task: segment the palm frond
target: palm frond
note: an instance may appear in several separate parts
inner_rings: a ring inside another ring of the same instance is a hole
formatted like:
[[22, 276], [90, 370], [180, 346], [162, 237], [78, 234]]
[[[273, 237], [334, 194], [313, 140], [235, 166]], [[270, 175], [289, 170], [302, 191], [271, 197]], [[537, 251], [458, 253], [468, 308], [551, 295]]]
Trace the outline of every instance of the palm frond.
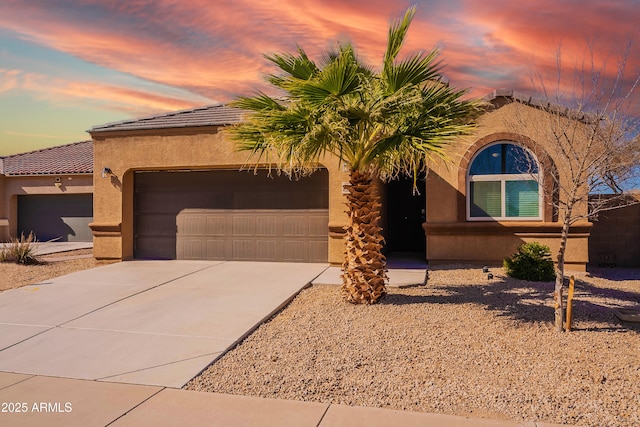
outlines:
[[387, 47], [384, 58], [384, 67], [390, 66], [396, 59], [403, 45], [410, 25], [416, 12], [416, 6], [408, 8], [403, 18], [392, 24], [389, 29]]
[[297, 79], [306, 80], [312, 77], [318, 70], [318, 68], [314, 62], [309, 59], [305, 51], [299, 47], [296, 55], [287, 53], [279, 54], [268, 54], [264, 55], [266, 59], [275, 64], [288, 75]]
[[286, 92], [287, 102], [280, 102], [264, 94], [249, 98], [241, 98], [232, 105], [254, 112], [248, 120], [230, 129], [240, 149], [249, 151], [253, 158], [275, 160], [283, 170], [307, 170], [328, 152], [346, 162], [351, 171], [360, 171], [383, 177], [392, 177], [402, 174], [415, 175], [426, 168], [430, 157], [444, 157], [446, 146], [473, 129], [473, 120], [480, 109], [477, 100], [464, 100], [467, 91], [457, 90], [442, 82], [439, 52], [436, 47], [427, 53], [418, 53], [401, 60], [397, 59], [416, 9], [411, 7], [402, 18], [390, 26], [387, 49], [381, 69], [376, 72], [357, 57], [351, 43], [337, 44], [335, 48], [324, 53], [317, 66], [300, 47], [295, 54], [274, 54], [265, 56], [280, 68], [282, 74], [269, 76], [270, 83]]
[[304, 82], [293, 82], [285, 88], [295, 96], [299, 96], [308, 102], [314, 105], [318, 105], [322, 103], [329, 97], [339, 97], [353, 92], [357, 90], [359, 83], [360, 67], [356, 60], [351, 46], [346, 46], [341, 50], [340, 55], [336, 57], [333, 61], [325, 66], [314, 78]]
[[442, 67], [441, 63], [435, 61], [439, 54], [439, 50], [435, 47], [429, 54], [425, 55], [421, 53], [417, 54], [395, 64], [391, 64], [383, 70], [383, 78], [387, 86], [388, 93], [392, 93], [408, 85], [419, 85], [432, 80], [440, 80]]
[[276, 110], [282, 110], [285, 108], [274, 99], [265, 94], [261, 93], [254, 97], [241, 97], [229, 103], [229, 106], [241, 109], [253, 111]]

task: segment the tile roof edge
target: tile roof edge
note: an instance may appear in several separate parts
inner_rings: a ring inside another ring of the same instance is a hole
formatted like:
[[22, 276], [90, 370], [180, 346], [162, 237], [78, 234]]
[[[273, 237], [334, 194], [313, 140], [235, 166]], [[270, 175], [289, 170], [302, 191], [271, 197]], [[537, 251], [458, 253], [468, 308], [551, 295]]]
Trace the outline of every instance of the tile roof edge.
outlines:
[[570, 107], [541, 98], [528, 95], [522, 92], [505, 88], [502, 88], [494, 90], [485, 96], [483, 100], [490, 103], [499, 97], [506, 98], [510, 98], [513, 102], [517, 102], [534, 108], [538, 108], [548, 112], [552, 112], [579, 121], [588, 122], [595, 119], [594, 117], [585, 111], [575, 110]]
[[89, 139], [90, 140], [79, 141], [71, 143], [48, 147], [43, 148], [35, 150], [19, 153], [14, 154], [0, 157], [0, 160], [10, 159], [11, 158], [38, 153], [48, 151], [65, 147], [87, 143], [93, 143], [93, 140]]
[[105, 123], [106, 124], [96, 125], [87, 130], [88, 133], [94, 132], [105, 131], [109, 130], [108, 128], [113, 126], [133, 123], [141, 121], [154, 119], [164, 117], [168, 117], [176, 115], [181, 114], [217, 107], [223, 107], [227, 105], [220, 103], [215, 103], [186, 109], [171, 111], [166, 113], [150, 115], [117, 121]]
[[2, 174], [6, 177], [28, 177], [59, 176], [74, 176], [89, 175], [93, 175], [93, 169], [92, 171], [76, 172], [72, 172], [58, 171], [54, 172], [32, 173], [10, 173]]

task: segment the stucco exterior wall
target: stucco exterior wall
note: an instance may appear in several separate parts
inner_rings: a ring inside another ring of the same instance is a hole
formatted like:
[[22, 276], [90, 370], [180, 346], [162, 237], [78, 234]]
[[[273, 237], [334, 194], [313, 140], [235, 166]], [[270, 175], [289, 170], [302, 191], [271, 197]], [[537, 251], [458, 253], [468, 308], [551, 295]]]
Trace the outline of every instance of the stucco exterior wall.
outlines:
[[[545, 203], [541, 221], [466, 221], [466, 175], [469, 164], [474, 155], [485, 146], [500, 140], [512, 140], [530, 148], [538, 146], [547, 147], [551, 144], [540, 130], [529, 126], [513, 129], [515, 109], [520, 108], [519, 114], [532, 122], [544, 120], [543, 111], [520, 104], [508, 104], [483, 115], [474, 134], [460, 139], [446, 150], [452, 162], [432, 164], [426, 182], [426, 221], [423, 226], [427, 243], [427, 259], [433, 263], [467, 262], [500, 263], [504, 257], [513, 253], [518, 245], [525, 242], [536, 241], [548, 245], [555, 254], [558, 248], [562, 224], [550, 204]], [[94, 236], [94, 255], [100, 259], [129, 259], [133, 257], [134, 221], [133, 201], [134, 197], [133, 179], [135, 171], [156, 170], [240, 169], [246, 163], [247, 153], [236, 152], [235, 146], [218, 126], [167, 130], [93, 132], [94, 146], [94, 221], [91, 225]], [[348, 179], [348, 174], [342, 170], [336, 158], [329, 156], [320, 162], [329, 171], [329, 262], [336, 265], [342, 262], [344, 249], [343, 228], [347, 223], [342, 186]], [[568, 269], [583, 270], [588, 262], [588, 240], [591, 223], [577, 223], [571, 230], [566, 259]], [[542, 165], [543, 174], [555, 173], [560, 162], [553, 157], [553, 150], [548, 149], [548, 157]], [[110, 168], [113, 174], [102, 179], [101, 172], [104, 167]], [[585, 211], [587, 206], [578, 206], [578, 210]], [[550, 181], [542, 183], [549, 187]]]
[[[187, 129], [128, 132], [124, 133], [110, 132], [94, 133], [94, 222], [90, 225], [94, 235], [94, 256], [99, 259], [131, 259], [133, 255], [134, 212], [133, 205], [134, 194], [133, 179], [135, 171], [150, 170], [170, 170], [239, 169], [246, 164], [248, 154], [237, 152], [235, 146], [218, 127]], [[321, 160], [321, 166], [326, 167], [329, 173], [329, 263], [340, 264], [343, 255], [342, 228], [347, 224], [342, 193], [342, 182], [348, 181], [348, 174], [342, 171], [336, 158], [330, 157]], [[101, 172], [104, 167], [110, 168], [113, 174], [102, 179]]]
[[[68, 175], [63, 174], [59, 175], [33, 176], [0, 176], [0, 241], [6, 241], [17, 237], [18, 207], [18, 195], [49, 195], [72, 194], [91, 194], [93, 191], [93, 178], [91, 175], [79, 174], [74, 174]], [[59, 179], [58, 185], [56, 185], [56, 179]]]
[[[555, 172], [563, 164], [555, 155], [551, 145], [552, 141], [546, 138], [543, 131], [533, 126], [516, 127], [517, 120], [525, 120], [531, 123], [543, 123], [545, 112], [522, 104], [512, 103], [491, 111], [479, 118], [477, 131], [472, 135], [462, 138], [448, 149], [449, 163], [440, 162], [432, 165], [427, 178], [427, 220], [424, 225], [427, 241], [427, 259], [432, 263], [445, 263], [459, 261], [495, 264], [501, 263], [503, 258], [513, 253], [518, 245], [526, 242], [537, 241], [550, 247], [555, 259], [558, 248], [562, 224], [558, 219], [558, 214], [546, 198], [543, 204], [542, 219], [535, 221], [467, 221], [466, 203], [467, 191], [467, 170], [474, 155], [488, 145], [501, 140], [510, 140], [529, 148], [540, 159], [546, 158], [540, 167], [543, 177]], [[566, 268], [576, 270], [584, 270], [588, 261], [588, 240], [591, 223], [581, 222], [571, 229], [566, 255]], [[544, 193], [552, 193], [551, 181], [543, 179]], [[576, 206], [576, 212], [586, 213], [587, 205]], [[543, 147], [544, 153], [537, 152], [539, 147]]]

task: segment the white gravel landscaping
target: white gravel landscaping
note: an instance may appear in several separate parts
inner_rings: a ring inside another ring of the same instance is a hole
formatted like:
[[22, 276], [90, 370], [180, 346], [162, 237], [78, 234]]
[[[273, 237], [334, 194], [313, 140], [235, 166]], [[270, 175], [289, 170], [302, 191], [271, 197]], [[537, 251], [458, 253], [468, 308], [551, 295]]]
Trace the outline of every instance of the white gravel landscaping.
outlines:
[[640, 269], [596, 270], [590, 275], [578, 273], [574, 309], [574, 332], [558, 334], [553, 330], [553, 283], [524, 282], [505, 277], [502, 269], [493, 268], [494, 279], [489, 281], [477, 267], [449, 266], [432, 269], [427, 287], [391, 288], [382, 303], [372, 306], [355, 306], [342, 302], [337, 286], [317, 285], [303, 291], [292, 303], [187, 385], [187, 389], [215, 392], [491, 418], [576, 424], [582, 426], [640, 426], [640, 325], [620, 322], [613, 314], [613, 308], [640, 306]]

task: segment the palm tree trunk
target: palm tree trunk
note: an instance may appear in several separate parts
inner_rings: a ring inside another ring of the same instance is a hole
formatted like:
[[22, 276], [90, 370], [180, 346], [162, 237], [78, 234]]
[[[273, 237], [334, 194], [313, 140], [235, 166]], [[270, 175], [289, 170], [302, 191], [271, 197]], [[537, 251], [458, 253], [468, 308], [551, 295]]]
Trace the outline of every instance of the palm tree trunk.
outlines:
[[346, 246], [345, 259], [343, 265], [343, 277], [342, 293], [347, 301], [357, 304], [373, 304], [380, 300], [386, 293], [386, 259], [382, 252], [384, 239], [381, 234], [382, 229], [379, 225], [380, 221], [380, 202], [373, 185], [373, 179], [371, 175], [355, 171], [350, 173], [350, 186], [348, 187], [347, 202], [349, 221], [345, 234]]

